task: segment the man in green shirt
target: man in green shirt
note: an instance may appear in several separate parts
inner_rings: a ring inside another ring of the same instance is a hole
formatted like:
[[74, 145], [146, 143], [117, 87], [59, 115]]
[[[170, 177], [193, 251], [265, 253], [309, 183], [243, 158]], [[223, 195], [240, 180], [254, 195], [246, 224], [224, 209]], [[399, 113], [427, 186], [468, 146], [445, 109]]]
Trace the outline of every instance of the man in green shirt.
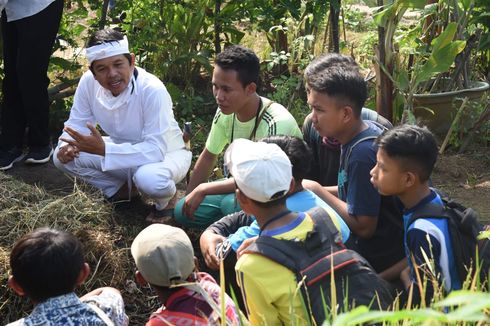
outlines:
[[174, 213], [175, 219], [181, 224], [187, 227], [203, 229], [223, 216], [241, 209], [236, 203], [234, 192], [235, 186], [233, 179], [228, 179], [212, 182], [206, 182], [218, 160], [218, 156], [233, 139], [243, 138], [254, 140], [273, 135], [289, 135], [301, 138], [302, 134], [295, 119], [283, 106], [257, 94], [257, 88], [260, 67], [259, 60], [253, 51], [238, 45], [234, 45], [227, 48], [217, 56], [212, 77], [213, 91], [218, 106], [206, 144], [195, 165], [187, 189], [187, 196], [177, 203]]

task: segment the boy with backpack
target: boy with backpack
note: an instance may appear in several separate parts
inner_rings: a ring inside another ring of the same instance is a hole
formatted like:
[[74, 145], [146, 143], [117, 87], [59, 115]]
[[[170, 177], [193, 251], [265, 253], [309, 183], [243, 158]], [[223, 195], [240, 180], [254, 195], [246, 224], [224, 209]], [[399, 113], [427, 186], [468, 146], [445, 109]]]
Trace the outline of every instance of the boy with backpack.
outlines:
[[34, 303], [34, 309], [30, 315], [7, 325], [11, 326], [32, 325], [67, 325], [122, 326], [128, 324], [128, 319], [125, 314], [123, 300], [118, 290], [109, 287], [99, 288], [79, 298], [74, 292], [75, 288], [83, 283], [90, 273], [89, 265], [84, 262], [81, 242], [69, 233], [48, 228], [39, 228], [25, 235], [16, 242], [10, 254], [10, 263], [12, 274], [9, 278], [8, 285], [20, 296], [26, 296]]
[[174, 325], [178, 326], [191, 325], [199, 326], [212, 325], [239, 325], [238, 312], [231, 298], [224, 293], [226, 321], [220, 323], [221, 312], [220, 288], [209, 274], [197, 271], [192, 243], [187, 235], [182, 229], [162, 224], [153, 224], [141, 231], [134, 240], [131, 246], [131, 253], [137, 266], [136, 281], [141, 285], [149, 285], [156, 293], [163, 306], [152, 314], [146, 325], [159, 326]]
[[401, 213], [392, 196], [381, 196], [371, 184], [369, 172], [376, 164], [376, 149], [373, 143], [377, 136], [385, 129], [377, 123], [361, 119], [361, 111], [367, 97], [367, 85], [356, 63], [352, 58], [338, 54], [331, 53], [320, 57], [309, 64], [305, 70], [305, 78], [308, 102], [312, 112], [311, 119], [313, 126], [320, 136], [334, 138], [341, 144], [341, 152], [337, 186], [324, 187], [312, 181], [304, 185], [316, 193], [344, 219], [353, 234], [348, 247], [357, 251], [368, 260], [375, 270], [388, 280], [398, 279], [400, 273], [406, 266], [403, 249], [403, 228], [400, 221]]
[[[403, 220], [405, 231], [404, 244], [409, 267], [401, 273], [401, 278], [407, 291], [402, 295], [402, 302], [406, 300], [409, 289], [413, 288], [412, 305], [420, 305], [423, 300], [427, 305], [434, 296], [434, 285], [443, 287], [446, 292], [461, 288], [462, 280], [458, 273], [458, 263], [455, 258], [454, 250], [457, 250], [451, 239], [450, 220], [441, 216], [430, 215], [413, 220], [414, 215], [423, 216], [435, 207], [443, 208], [444, 204], [439, 194], [429, 187], [429, 179], [437, 158], [438, 149], [434, 137], [427, 128], [410, 125], [402, 125], [389, 130], [377, 139], [378, 148], [376, 165], [371, 172], [372, 177], [371, 181], [381, 194], [398, 196], [404, 207]], [[421, 293], [420, 289], [425, 286], [425, 293]]]
[[[342, 309], [348, 309], [354, 305], [371, 305], [377, 308], [385, 308], [390, 304], [392, 299], [384, 283], [361, 256], [354, 252], [346, 249], [342, 244], [340, 234], [325, 209], [317, 207], [307, 212], [293, 212], [286, 208], [286, 197], [294, 186], [291, 163], [286, 154], [275, 144], [238, 139], [234, 141], [225, 154], [224, 160], [236, 184], [236, 197], [244, 212], [255, 217], [260, 229], [260, 234], [256, 241], [244, 250], [236, 265], [237, 280], [240, 286], [251, 324], [256, 325], [297, 324], [302, 325], [310, 323], [312, 317], [319, 326], [325, 319], [325, 308], [338, 309], [332, 304], [331, 292], [335, 292]], [[329, 287], [334, 277], [335, 289]], [[348, 307], [343, 306], [344, 301], [348, 301]]]

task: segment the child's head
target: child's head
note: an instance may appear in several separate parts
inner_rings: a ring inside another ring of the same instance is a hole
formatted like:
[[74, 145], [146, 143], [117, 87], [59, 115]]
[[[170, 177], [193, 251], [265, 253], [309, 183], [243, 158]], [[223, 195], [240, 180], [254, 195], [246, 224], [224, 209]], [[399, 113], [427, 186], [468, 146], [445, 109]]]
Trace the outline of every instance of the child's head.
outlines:
[[372, 177], [371, 181], [381, 194], [386, 195], [397, 195], [413, 185], [424, 184], [428, 182], [437, 158], [438, 150], [435, 138], [427, 128], [413, 125], [401, 125], [388, 130], [375, 141], [378, 146], [377, 163], [371, 172]]
[[173, 287], [186, 282], [195, 269], [194, 252], [191, 241], [185, 232], [179, 228], [162, 224], [152, 224], [140, 232], [134, 240], [131, 246], [131, 253], [138, 269], [137, 276], [137, 281], [142, 281], [141, 278], [145, 281], [158, 289]]
[[49, 298], [66, 294], [73, 291], [77, 285], [81, 284], [88, 275], [89, 271], [88, 265], [84, 263], [82, 247], [78, 239], [69, 233], [48, 228], [39, 228], [25, 235], [16, 242], [10, 254], [10, 263], [12, 274], [8, 284], [20, 295], [25, 295], [35, 302], [42, 302]]
[[224, 159], [226, 165], [234, 179], [237, 186], [237, 198], [245, 212], [249, 213], [243, 204], [244, 196], [256, 205], [260, 207], [267, 207], [284, 204], [287, 195], [293, 184], [292, 173], [292, 166], [290, 160], [281, 148], [276, 144], [261, 142], [254, 142], [247, 139], [236, 139], [229, 147], [225, 153]]
[[346, 119], [351, 119], [360, 120], [362, 108], [367, 98], [367, 85], [360, 71], [358, 66], [352, 58], [334, 53], [329, 53], [318, 58], [311, 62], [305, 70], [304, 76], [305, 78], [308, 97], [308, 103], [312, 110], [312, 120], [316, 128], [322, 136], [332, 137], [336, 137], [338, 133], [338, 129], [344, 128]]
[[259, 141], [267, 143], [276, 144], [285, 152], [289, 159], [292, 165], [292, 174], [294, 179], [296, 183], [300, 183], [306, 176], [311, 168], [311, 164], [313, 160], [313, 156], [312, 152], [307, 143], [303, 140], [299, 138], [291, 136], [281, 135], [274, 135], [262, 139]]

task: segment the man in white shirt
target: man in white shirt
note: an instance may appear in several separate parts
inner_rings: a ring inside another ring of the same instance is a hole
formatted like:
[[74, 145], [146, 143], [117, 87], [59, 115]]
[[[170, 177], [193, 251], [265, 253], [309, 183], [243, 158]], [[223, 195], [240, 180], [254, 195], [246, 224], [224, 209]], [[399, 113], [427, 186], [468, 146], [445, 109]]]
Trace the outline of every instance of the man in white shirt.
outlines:
[[[133, 182], [138, 191], [154, 200], [156, 208], [148, 218], [165, 216], [168, 203], [176, 191], [175, 184], [183, 179], [189, 169], [191, 161], [191, 153], [185, 147], [181, 131], [173, 115], [171, 98], [162, 82], [155, 76], [134, 65], [134, 54], [130, 54], [127, 39], [122, 33], [111, 29], [96, 31], [89, 41], [85, 52], [91, 68], [81, 78], [75, 96], [69, 119], [65, 123], [65, 128], [55, 152], [54, 163], [60, 169], [82, 179], [100, 189], [107, 198], [114, 198], [130, 194]], [[96, 127], [96, 122], [108, 136], [102, 137]]]
[[[53, 46], [59, 27], [63, 10], [63, 0], [0, 0], [0, 8], [6, 7], [2, 12], [1, 25], [3, 48], [4, 77], [2, 87], [3, 101], [0, 114], [1, 133], [0, 138], [0, 170], [6, 170], [12, 168], [14, 163], [20, 161], [25, 157], [25, 163], [32, 164], [39, 164], [48, 162], [53, 152], [50, 140], [49, 121], [49, 100], [47, 88], [49, 84], [47, 72]], [[24, 156], [24, 146], [28, 147], [28, 153]]]

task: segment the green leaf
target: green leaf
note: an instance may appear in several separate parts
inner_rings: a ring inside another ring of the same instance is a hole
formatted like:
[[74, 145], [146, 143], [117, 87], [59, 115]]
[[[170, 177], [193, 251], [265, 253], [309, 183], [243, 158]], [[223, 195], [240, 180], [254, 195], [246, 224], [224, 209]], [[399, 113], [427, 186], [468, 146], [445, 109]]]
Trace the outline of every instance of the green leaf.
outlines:
[[447, 71], [454, 62], [457, 55], [465, 48], [466, 42], [464, 41], [454, 41], [446, 46], [438, 49], [432, 53], [428, 60], [420, 69], [417, 74], [416, 81], [417, 83], [425, 81], [437, 74]]
[[439, 36], [435, 38], [432, 42], [433, 53], [438, 51], [452, 42], [454, 38], [454, 36], [457, 30], [457, 23], [453, 22], [448, 24], [446, 28]]
[[408, 73], [406, 70], [402, 70], [396, 75], [396, 79], [397, 87], [403, 92], [407, 91], [409, 86], [410, 81], [409, 80]]

